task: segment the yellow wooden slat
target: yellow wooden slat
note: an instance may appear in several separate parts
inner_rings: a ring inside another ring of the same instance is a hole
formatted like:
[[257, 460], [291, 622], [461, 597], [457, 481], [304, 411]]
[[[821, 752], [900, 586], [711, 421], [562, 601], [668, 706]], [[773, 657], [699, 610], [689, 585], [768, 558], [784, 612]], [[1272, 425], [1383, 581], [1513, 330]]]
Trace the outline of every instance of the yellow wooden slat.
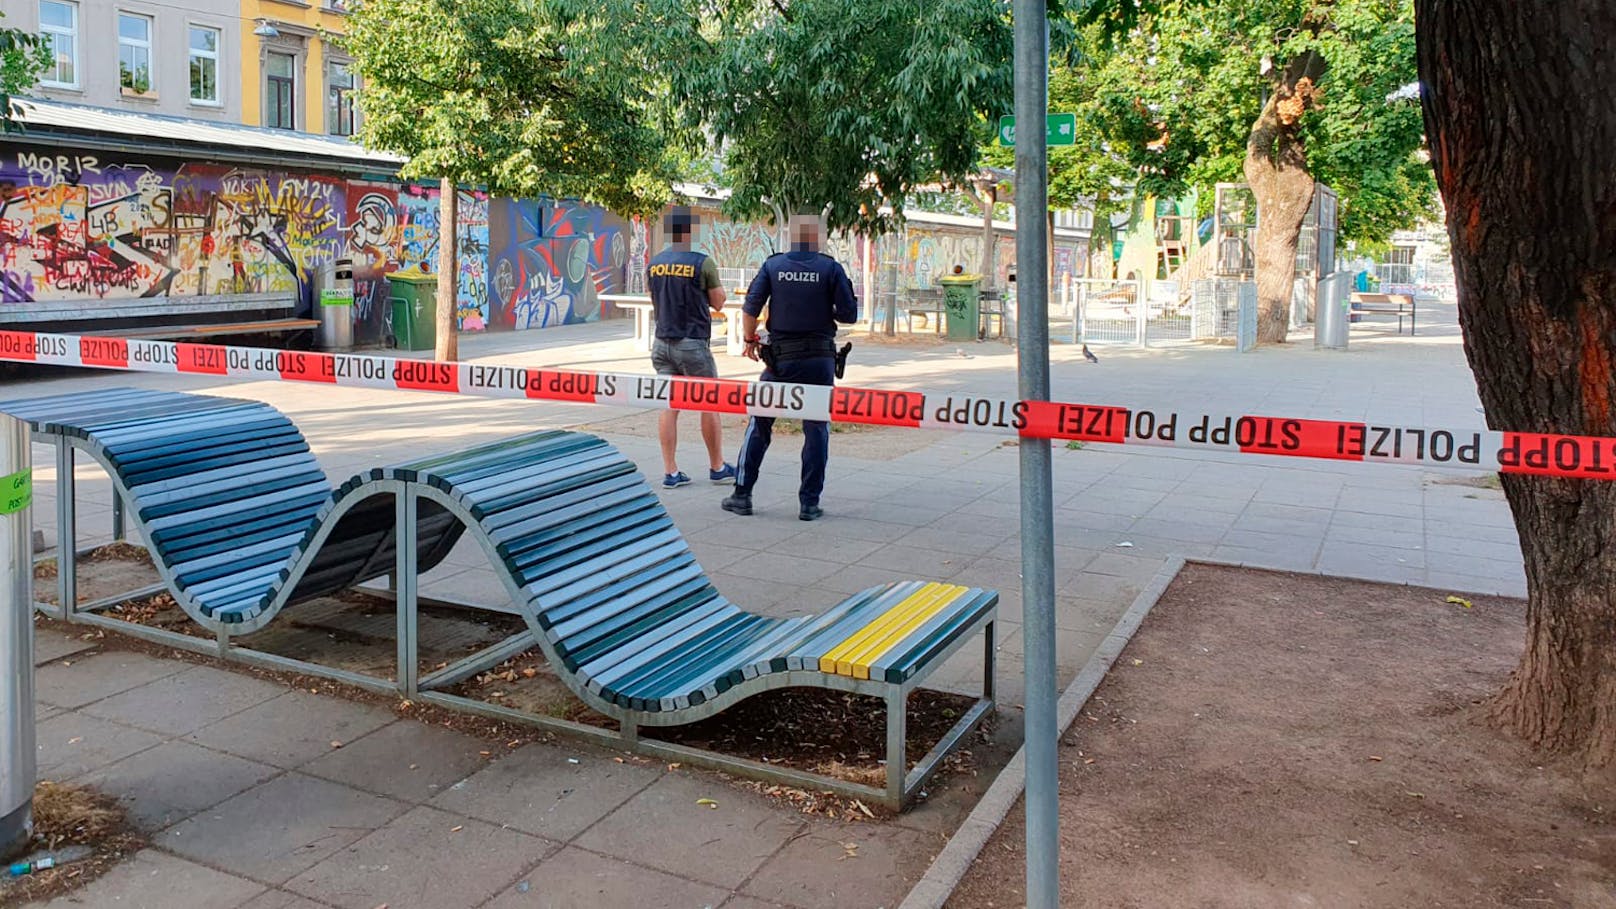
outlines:
[[935, 584], [927, 596], [907, 602], [894, 609], [888, 611], [877, 621], [868, 626], [862, 640], [836, 661], [836, 674], [857, 678], [854, 667], [859, 659], [882, 641], [891, 629], [905, 623], [914, 615], [928, 614], [939, 601], [946, 600], [952, 588], [945, 584]]
[[931, 596], [934, 590], [943, 585], [931, 581], [876, 617], [826, 653], [820, 660], [819, 668], [821, 672], [837, 674], [836, 661], [845, 659], [860, 643], [876, 633], [892, 613]]
[[821, 670], [850, 677], [854, 675], [853, 663], [855, 658], [883, 639], [894, 628], [900, 626], [917, 614], [924, 614], [934, 607], [938, 599], [947, 597], [959, 587], [933, 582], [884, 612], [831, 651], [821, 663]]
[[850, 658], [853, 678], [866, 679], [870, 678], [870, 667], [917, 629], [928, 622], [967, 592], [967, 588], [947, 584], [935, 601], [903, 618], [891, 626], [879, 637], [871, 642], [859, 653]]

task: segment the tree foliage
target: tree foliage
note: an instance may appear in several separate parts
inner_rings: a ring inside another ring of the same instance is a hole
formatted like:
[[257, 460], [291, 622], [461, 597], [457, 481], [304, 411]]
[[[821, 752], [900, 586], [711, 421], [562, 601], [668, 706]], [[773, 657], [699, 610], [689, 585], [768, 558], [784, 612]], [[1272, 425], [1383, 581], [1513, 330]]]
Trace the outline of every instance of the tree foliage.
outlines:
[[1300, 61], [1311, 61], [1318, 73], [1309, 98], [1296, 100], [1295, 136], [1305, 151], [1307, 171], [1340, 195], [1340, 231], [1343, 239], [1378, 240], [1433, 213], [1435, 185], [1421, 151], [1423, 128], [1418, 100], [1403, 89], [1415, 81], [1413, 0], [1100, 0], [1088, 6], [1079, 34], [1083, 52], [1074, 78], [1052, 80], [1050, 108], [1075, 111], [1089, 128], [1090, 146], [1058, 161], [1076, 164], [1081, 173], [1075, 182], [1096, 193], [1095, 181], [1115, 177], [1107, 162], [1125, 164], [1143, 194], [1178, 195], [1188, 188], [1242, 181], [1251, 133], [1280, 76]]
[[513, 196], [549, 196], [589, 200], [626, 214], [657, 210], [668, 198], [665, 142], [656, 127], [652, 75], [662, 64], [651, 56], [653, 44], [639, 41], [634, 4], [620, 0], [365, 0], [352, 6], [345, 36], [333, 36], [354, 58], [362, 83], [358, 140], [367, 146], [407, 156], [402, 175], [411, 178], [443, 178]]
[[19, 112], [14, 105], [13, 96], [25, 92], [35, 84], [41, 74], [50, 64], [49, 48], [39, 35], [31, 34], [18, 29], [0, 26], [0, 130], [11, 132], [19, 131], [21, 127], [16, 121]]
[[678, 64], [670, 64], [669, 89], [688, 125], [721, 148], [726, 180], [734, 191], [727, 208], [736, 217], [767, 216], [778, 206], [783, 211], [827, 211], [829, 226], [879, 232], [892, 228], [918, 186], [963, 181], [978, 164], [979, 149], [991, 131], [988, 121], [1010, 110], [1012, 94], [1012, 37], [1005, 3], [992, 0], [709, 0], [691, 5], [679, 31]]

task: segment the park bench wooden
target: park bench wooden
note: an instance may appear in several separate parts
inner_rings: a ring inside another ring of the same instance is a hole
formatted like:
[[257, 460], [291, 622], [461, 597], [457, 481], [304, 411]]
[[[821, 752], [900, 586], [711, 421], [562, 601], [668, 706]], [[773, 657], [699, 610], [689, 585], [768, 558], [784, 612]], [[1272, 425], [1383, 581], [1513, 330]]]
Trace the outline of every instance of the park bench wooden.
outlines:
[[[744, 774], [834, 790], [901, 808], [993, 707], [993, 635], [998, 593], [946, 583], [898, 582], [871, 587], [816, 615], [780, 619], [745, 611], [718, 592], [636, 466], [606, 441], [577, 432], [538, 432], [420, 461], [366, 471], [332, 490], [296, 426], [268, 404], [225, 398], [123, 388], [2, 403], [0, 409], [30, 422], [36, 439], [58, 446], [58, 602], [75, 605], [74, 452], [86, 453], [106, 470], [175, 602], [216, 637], [216, 647], [190, 636], [97, 616], [98, 602], [55, 610], [59, 617], [101, 624], [196, 651], [335, 678], [352, 684], [598, 738], [603, 730], [452, 695], [442, 690], [538, 645], [562, 681], [587, 705], [619, 722], [612, 744]], [[880, 789], [648, 739], [640, 728], [694, 723], [760, 691], [792, 686], [825, 688], [881, 697], [888, 705], [887, 781]], [[398, 664], [395, 678], [387, 681], [236, 646], [230, 639], [261, 629], [288, 606], [391, 575], [398, 606]], [[464, 534], [476, 540], [504, 582], [511, 602], [481, 607], [520, 615], [528, 630], [420, 677], [417, 578], [444, 558]], [[911, 769], [907, 757], [907, 695], [980, 631], [984, 641], [983, 694], [930, 753]]]
[[1417, 304], [1413, 296], [1405, 294], [1397, 294], [1354, 292], [1350, 295], [1350, 322], [1360, 322], [1359, 313], [1379, 313], [1396, 315], [1398, 322], [1398, 334], [1401, 334], [1404, 316], [1408, 318], [1411, 337], [1416, 334], [1416, 314]]
[[[215, 294], [115, 299], [31, 302], [0, 308], [0, 329], [12, 323], [26, 323], [31, 330], [76, 327], [79, 334], [151, 339], [191, 339], [200, 337], [290, 334], [297, 342], [309, 339], [320, 324], [317, 319], [295, 318], [296, 296], [290, 292]], [[101, 324], [115, 327], [82, 329], [84, 324]]]

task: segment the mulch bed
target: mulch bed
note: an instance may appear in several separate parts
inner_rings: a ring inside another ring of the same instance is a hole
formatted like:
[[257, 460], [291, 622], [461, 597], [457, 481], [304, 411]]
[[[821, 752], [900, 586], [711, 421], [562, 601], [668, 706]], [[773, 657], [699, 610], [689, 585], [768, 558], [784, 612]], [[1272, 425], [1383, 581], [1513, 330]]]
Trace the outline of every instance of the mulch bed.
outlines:
[[[1567, 909], [1616, 905], [1616, 774], [1536, 754], [1487, 723], [1485, 706], [1516, 664], [1524, 639], [1524, 603], [1485, 596], [1451, 603], [1445, 591], [1192, 565], [1171, 586], [1060, 744], [1062, 907], [1415, 907]], [[1024, 819], [1018, 806], [985, 849], [948, 905], [964, 909], [1024, 905]]]

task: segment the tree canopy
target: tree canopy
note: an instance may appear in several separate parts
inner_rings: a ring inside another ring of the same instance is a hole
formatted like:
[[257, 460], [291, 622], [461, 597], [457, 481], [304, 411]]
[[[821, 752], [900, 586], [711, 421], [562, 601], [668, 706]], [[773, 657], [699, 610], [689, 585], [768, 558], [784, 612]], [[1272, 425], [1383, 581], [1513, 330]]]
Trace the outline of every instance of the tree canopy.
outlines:
[[1243, 181], [1250, 137], [1268, 100], [1294, 88], [1275, 83], [1302, 60], [1314, 67], [1307, 94], [1289, 98], [1296, 142], [1305, 150], [1306, 171], [1339, 193], [1342, 238], [1383, 241], [1390, 233], [1433, 214], [1435, 184], [1421, 150], [1423, 127], [1417, 96], [1406, 88], [1416, 81], [1412, 0], [1185, 0], [1101, 0], [1089, 6], [1079, 42], [1083, 52], [1077, 73], [1061, 72], [1051, 81], [1051, 110], [1072, 110], [1089, 126], [1090, 146], [1052, 159], [1052, 185], [1067, 180], [1089, 194], [1100, 193], [1117, 172], [1107, 165], [1122, 161], [1144, 193], [1178, 196], [1188, 188]]
[[1009, 111], [1012, 92], [1012, 37], [1005, 4], [995, 0], [716, 0], [694, 4], [684, 23], [676, 66], [670, 66], [669, 89], [685, 120], [720, 148], [727, 182], [734, 192], [727, 207], [736, 217], [771, 215], [773, 210], [826, 212], [831, 229], [857, 228], [877, 232], [893, 227], [916, 188], [932, 183], [964, 181], [978, 164], [979, 149], [991, 133], [989, 120]]
[[30, 89], [50, 62], [50, 49], [39, 35], [31, 34], [15, 28], [0, 26], [0, 131], [11, 132], [21, 130], [15, 119], [17, 112], [11, 97]]
[[508, 195], [580, 198], [629, 214], [657, 210], [669, 197], [664, 138], [655, 127], [651, 74], [661, 66], [648, 43], [636, 41], [634, 5], [626, 0], [454, 0], [365, 0], [352, 6], [345, 36], [333, 36], [353, 57], [363, 84], [358, 140], [369, 147], [409, 157], [401, 173], [408, 178], [444, 178]]

